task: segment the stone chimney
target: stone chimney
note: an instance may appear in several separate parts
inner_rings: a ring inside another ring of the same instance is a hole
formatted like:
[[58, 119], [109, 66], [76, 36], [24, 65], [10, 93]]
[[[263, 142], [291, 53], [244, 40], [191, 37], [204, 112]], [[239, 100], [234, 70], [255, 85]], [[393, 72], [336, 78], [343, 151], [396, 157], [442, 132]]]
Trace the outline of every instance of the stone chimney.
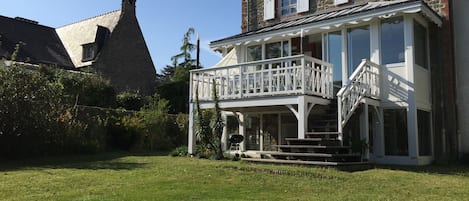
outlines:
[[122, 7], [121, 9], [122, 15], [131, 15], [135, 16], [136, 4], [136, 0], [122, 0]]

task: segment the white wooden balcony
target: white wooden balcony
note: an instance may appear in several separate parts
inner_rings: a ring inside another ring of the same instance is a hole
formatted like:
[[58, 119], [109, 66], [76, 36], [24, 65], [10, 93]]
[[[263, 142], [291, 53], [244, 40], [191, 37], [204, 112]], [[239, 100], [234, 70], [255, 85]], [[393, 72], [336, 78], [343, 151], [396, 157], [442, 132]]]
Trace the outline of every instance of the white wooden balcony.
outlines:
[[298, 55], [296, 56], [286, 57], [239, 64], [231, 66], [217, 67], [195, 70], [191, 71], [191, 87], [190, 85], [191, 102], [195, 101], [195, 97], [198, 92], [199, 101], [208, 101], [212, 100], [212, 89], [214, 83], [220, 100], [235, 100], [248, 98], [280, 96], [308, 95], [331, 99], [333, 96], [333, 71], [332, 64], [304, 55]]

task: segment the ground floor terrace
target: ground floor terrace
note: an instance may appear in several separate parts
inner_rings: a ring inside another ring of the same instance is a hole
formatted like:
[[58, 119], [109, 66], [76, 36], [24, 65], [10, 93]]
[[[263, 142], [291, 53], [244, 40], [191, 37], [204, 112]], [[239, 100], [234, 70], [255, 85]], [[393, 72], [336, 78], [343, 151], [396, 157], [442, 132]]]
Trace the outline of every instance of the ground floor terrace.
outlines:
[[440, 67], [432, 65], [431, 53], [433, 49], [430, 30], [434, 30], [442, 23], [438, 16], [421, 1], [392, 1], [365, 4], [315, 15], [212, 42], [211, 47], [223, 52], [224, 59], [214, 67], [191, 71], [189, 152], [194, 153], [197, 140], [194, 130], [194, 111], [197, 101], [202, 109], [213, 108], [213, 88], [215, 90], [225, 117], [223, 144], [227, 152], [234, 149], [228, 142], [231, 134], [244, 135], [244, 141], [235, 149], [250, 156], [278, 162], [307, 161], [300, 163], [335, 164], [362, 162], [411, 165], [422, 165], [431, 163], [434, 158], [434, 145], [439, 142], [435, 140], [432, 122], [432, 82], [431, 69]]

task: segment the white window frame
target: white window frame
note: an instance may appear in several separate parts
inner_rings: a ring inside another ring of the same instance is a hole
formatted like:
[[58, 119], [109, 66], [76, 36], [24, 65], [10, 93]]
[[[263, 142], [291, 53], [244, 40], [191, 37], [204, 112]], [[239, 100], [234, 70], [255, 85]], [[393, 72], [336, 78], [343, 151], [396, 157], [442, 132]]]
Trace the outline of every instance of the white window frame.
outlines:
[[[298, 13], [298, 5], [300, 0], [297, 0], [295, 4], [292, 4], [291, 1], [293, 0], [286, 0], [289, 1], [289, 5], [287, 6], [288, 10], [288, 13], [284, 14], [283, 11], [285, 7], [283, 7], [283, 1], [286, 1], [284, 0], [278, 0], [279, 10], [279, 15], [283, 17], [294, 15]], [[291, 12], [291, 9], [295, 8], [296, 12]]]

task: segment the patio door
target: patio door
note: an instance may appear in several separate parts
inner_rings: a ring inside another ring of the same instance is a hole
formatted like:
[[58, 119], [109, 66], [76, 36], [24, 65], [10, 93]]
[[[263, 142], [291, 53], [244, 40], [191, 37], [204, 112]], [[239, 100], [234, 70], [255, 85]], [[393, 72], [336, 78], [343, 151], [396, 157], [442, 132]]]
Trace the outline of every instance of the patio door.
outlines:
[[273, 145], [279, 145], [280, 136], [279, 135], [279, 114], [264, 114], [262, 117], [262, 141], [263, 151], [276, 151], [277, 149], [278, 148]]
[[247, 114], [246, 125], [246, 132], [244, 141], [246, 150], [259, 151], [260, 149], [261, 140], [260, 131], [260, 115], [256, 114], [249, 114], [248, 116]]

